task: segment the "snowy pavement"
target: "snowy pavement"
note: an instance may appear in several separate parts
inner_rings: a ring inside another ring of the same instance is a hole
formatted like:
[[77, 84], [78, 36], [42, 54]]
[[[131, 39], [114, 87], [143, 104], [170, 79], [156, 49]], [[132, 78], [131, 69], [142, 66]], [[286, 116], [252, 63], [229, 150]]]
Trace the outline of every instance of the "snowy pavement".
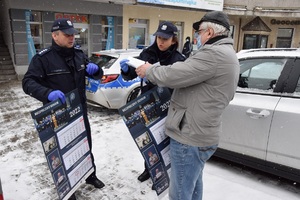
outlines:
[[[54, 184], [45, 159], [42, 147], [33, 124], [30, 112], [41, 106], [42, 104], [25, 94], [22, 89], [20, 80], [0, 83], [0, 160], [0, 175], [4, 197], [5, 200], [57, 200], [58, 198]], [[143, 183], [138, 182], [137, 177], [143, 169], [143, 160], [135, 144], [121, 118], [115, 110], [111, 110], [89, 107], [89, 115], [93, 137], [93, 151], [97, 168], [97, 175], [107, 186], [100, 190], [88, 185], [84, 184], [76, 191], [77, 200], [156, 200], [158, 198], [155, 192], [151, 190], [151, 181], [149, 180]], [[287, 181], [262, 173], [215, 159], [213, 159], [208, 162], [204, 171], [204, 200], [300, 200], [300, 184]], [[161, 198], [167, 200], [167, 195]]]

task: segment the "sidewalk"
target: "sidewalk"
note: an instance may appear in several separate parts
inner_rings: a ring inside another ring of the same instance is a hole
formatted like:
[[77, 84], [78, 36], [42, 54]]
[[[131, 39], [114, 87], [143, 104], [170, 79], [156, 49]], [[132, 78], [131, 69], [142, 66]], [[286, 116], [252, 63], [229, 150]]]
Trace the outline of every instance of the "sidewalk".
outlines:
[[[12, 81], [8, 82], [0, 83], [0, 176], [2, 184], [2, 189], [5, 200], [58, 200], [58, 195], [39, 139], [31, 117], [30, 112], [42, 106], [42, 104], [24, 93], [21, 86], [21, 81]], [[158, 198], [155, 192], [151, 189], [152, 181], [150, 180], [140, 183], [137, 178], [144, 168], [144, 161], [134, 141], [127, 130], [123, 121], [118, 113], [97, 108], [89, 108], [89, 115], [93, 137], [93, 152], [97, 168], [97, 176], [107, 185], [102, 189], [96, 189], [90, 185], [84, 184], [76, 191], [77, 200], [157, 200]], [[291, 184], [267, 176], [260, 173], [224, 163], [211, 160], [206, 166], [204, 170], [204, 196], [203, 200], [251, 200], [255, 199], [260, 200], [300, 200], [300, 189], [299, 184]], [[168, 200], [167, 195], [161, 200]]]

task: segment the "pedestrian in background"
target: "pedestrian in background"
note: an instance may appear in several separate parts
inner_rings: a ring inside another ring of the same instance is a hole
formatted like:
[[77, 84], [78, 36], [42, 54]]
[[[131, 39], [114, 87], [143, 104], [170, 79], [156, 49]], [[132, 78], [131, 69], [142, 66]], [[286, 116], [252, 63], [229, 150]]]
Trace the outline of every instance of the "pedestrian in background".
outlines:
[[[143, 50], [137, 58], [146, 62], [153, 64], [158, 62], [162, 65], [169, 65], [174, 63], [178, 61], [184, 61], [185, 57], [177, 50], [178, 46], [178, 40], [177, 33], [178, 31], [176, 26], [170, 22], [165, 21], [158, 25], [157, 31], [152, 35], [156, 36], [155, 41], [152, 45], [147, 48]], [[120, 61], [121, 73], [124, 80], [131, 80], [137, 77], [137, 75], [134, 67], [127, 65], [128, 59], [124, 59]], [[149, 90], [156, 86], [156, 84], [154, 84], [150, 81], [143, 79], [145, 80], [141, 80], [141, 93], [144, 93]], [[145, 163], [145, 169], [141, 175], [139, 175], [138, 180], [142, 182], [150, 178], [150, 174], [147, 167], [146, 162]]]
[[189, 35], [187, 38], [186, 36], [186, 41], [182, 50], [182, 54], [186, 56], [187, 59], [191, 54], [193, 49], [193, 48], [192, 44], [190, 40], [190, 39]]
[[[103, 70], [95, 64], [90, 62], [81, 49], [74, 48], [75, 36], [78, 32], [73, 26], [72, 22], [68, 19], [58, 19], [54, 21], [51, 31], [52, 33], [52, 46], [43, 50], [35, 55], [31, 61], [28, 70], [24, 76], [22, 83], [23, 89], [25, 93], [35, 98], [45, 104], [55, 100], [60, 99], [62, 103], [65, 103], [65, 94], [77, 88], [80, 96], [80, 100], [83, 108], [83, 117], [90, 149], [92, 152], [92, 140], [90, 126], [87, 114], [87, 107], [85, 89], [85, 76], [93, 76], [96, 78], [101, 78], [103, 74]], [[97, 188], [101, 188], [105, 186], [103, 182], [98, 179], [96, 175], [96, 166], [95, 166], [93, 154], [91, 152], [92, 162], [95, 171], [86, 179], [86, 183], [92, 185]], [[73, 194], [70, 199], [76, 199], [75, 195]]]
[[239, 63], [233, 45], [233, 41], [229, 36], [229, 28], [230, 28], [228, 16], [223, 12], [217, 11], [213, 11], [205, 14], [201, 20], [193, 24], [196, 34], [198, 51], [184, 62], [178, 62], [168, 66], [144, 64], [136, 69], [137, 73], [141, 78], [146, 77], [150, 81], [160, 86], [174, 88], [168, 113], [165, 125], [166, 129], [166, 133], [170, 138], [170, 153], [171, 167], [169, 197], [170, 200], [201, 200], [203, 192], [202, 174], [206, 161], [211, 157], [218, 147], [219, 139], [219, 135], [221, 131], [221, 116], [225, 108], [233, 98], [236, 90], [239, 77]]

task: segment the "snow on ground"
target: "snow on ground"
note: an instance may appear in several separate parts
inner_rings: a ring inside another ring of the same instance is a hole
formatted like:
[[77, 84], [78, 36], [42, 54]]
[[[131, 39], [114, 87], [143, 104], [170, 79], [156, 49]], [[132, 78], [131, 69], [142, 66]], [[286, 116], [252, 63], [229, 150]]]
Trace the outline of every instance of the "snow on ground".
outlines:
[[[0, 83], [0, 157], [0, 175], [4, 197], [5, 200], [57, 200], [58, 198], [54, 184], [45, 159], [42, 147], [33, 124], [30, 112], [41, 106], [41, 103], [30, 97], [23, 92], [20, 81], [12, 81], [8, 82]], [[135, 144], [117, 111], [90, 107], [89, 114], [93, 137], [93, 151], [97, 168], [97, 176], [107, 185], [102, 190], [96, 189], [92, 186], [84, 184], [76, 191], [77, 200], [154, 200], [158, 198], [155, 192], [151, 190], [151, 180], [141, 183], [137, 180], [137, 176], [143, 171], [143, 160]], [[292, 200], [300, 200], [300, 188], [298, 184], [287, 181], [283, 181], [277, 178], [238, 166], [226, 163], [213, 159], [208, 162], [204, 171], [204, 200]], [[168, 195], [161, 198], [163, 200], [168, 200]]]

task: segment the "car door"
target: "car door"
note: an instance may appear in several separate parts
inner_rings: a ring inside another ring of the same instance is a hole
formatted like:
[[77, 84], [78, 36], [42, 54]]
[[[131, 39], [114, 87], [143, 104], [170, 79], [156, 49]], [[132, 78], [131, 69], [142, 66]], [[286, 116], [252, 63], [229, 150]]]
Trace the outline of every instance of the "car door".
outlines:
[[240, 79], [238, 88], [234, 98], [225, 110], [222, 117], [222, 131], [220, 138], [219, 148], [244, 155], [265, 160], [266, 158], [269, 135], [274, 111], [281, 98], [281, 93], [273, 92], [282, 70], [286, 64], [288, 59], [284, 58], [274, 58], [270, 59], [266, 58], [249, 58], [249, 59], [240, 59]]
[[[267, 161], [294, 168], [300, 170], [300, 144], [299, 146], [300, 138], [300, 81], [299, 77], [300, 71], [300, 61], [297, 59], [294, 66], [291, 70], [285, 85], [290, 91], [286, 91], [286, 89], [284, 89], [282, 97], [279, 102], [275, 110], [270, 132], [269, 141], [267, 151]], [[289, 173], [297, 173], [294, 171], [289, 169]], [[298, 177], [300, 176], [298, 172]]]

